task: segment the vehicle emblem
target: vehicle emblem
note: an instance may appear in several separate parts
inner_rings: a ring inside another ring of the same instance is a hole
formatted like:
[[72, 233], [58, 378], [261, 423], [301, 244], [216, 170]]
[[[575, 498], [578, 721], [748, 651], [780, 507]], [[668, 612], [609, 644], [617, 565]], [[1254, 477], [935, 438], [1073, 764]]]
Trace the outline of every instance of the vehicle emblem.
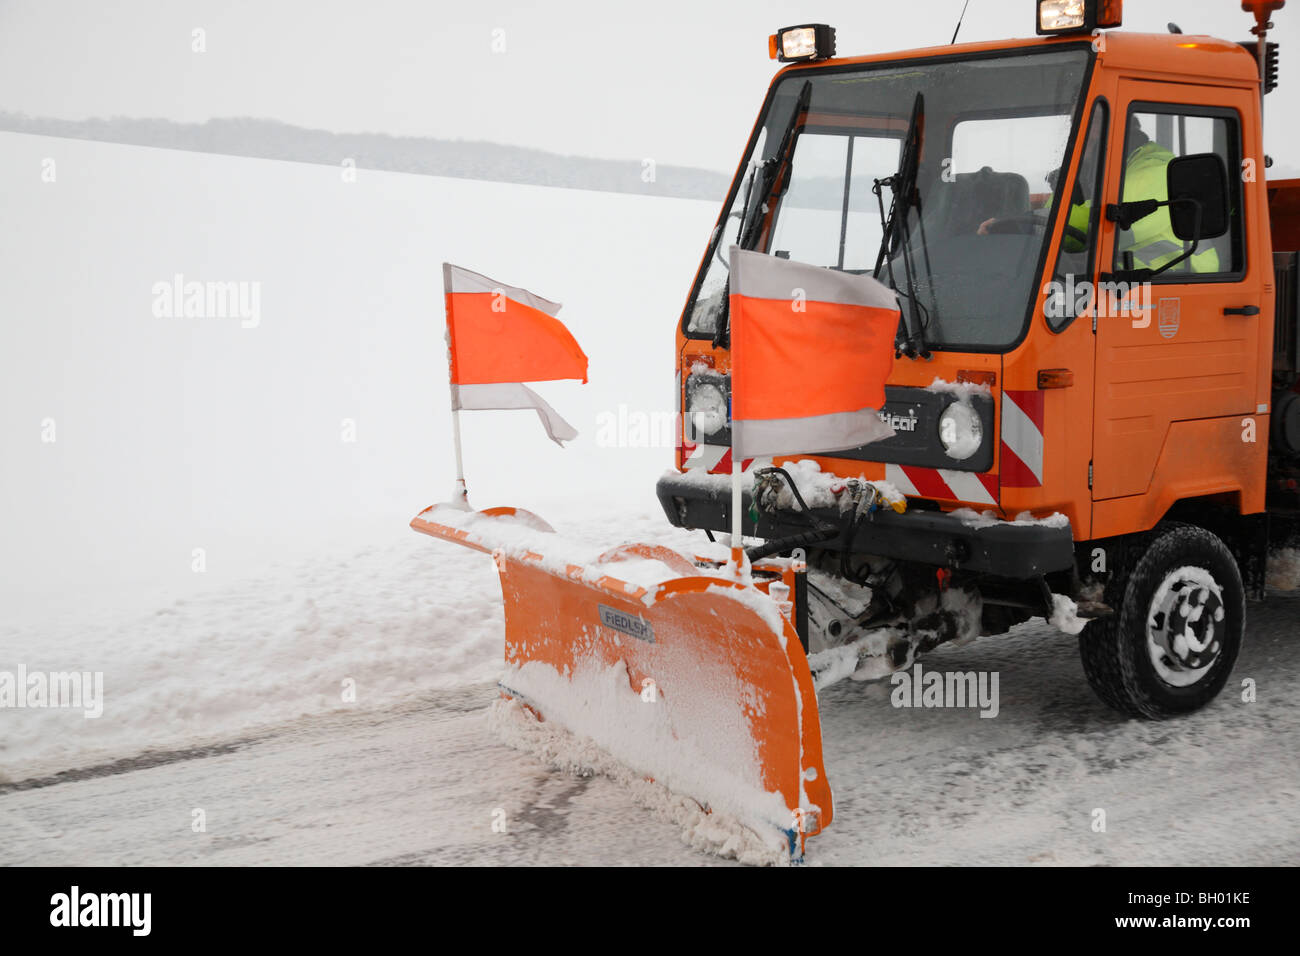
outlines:
[[1180, 298], [1159, 298], [1158, 309], [1158, 327], [1161, 335], [1166, 338], [1173, 338], [1179, 329], [1180, 321]]

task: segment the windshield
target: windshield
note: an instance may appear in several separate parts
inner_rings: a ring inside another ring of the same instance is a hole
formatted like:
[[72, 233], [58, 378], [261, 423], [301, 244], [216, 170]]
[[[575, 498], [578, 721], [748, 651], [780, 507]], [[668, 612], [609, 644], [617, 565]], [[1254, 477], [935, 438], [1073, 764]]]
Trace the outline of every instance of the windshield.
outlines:
[[[908, 254], [925, 343], [934, 347], [996, 349], [1018, 340], [1036, 279], [1053, 200], [1052, 184], [1065, 157], [1088, 63], [1086, 46], [1040, 53], [1014, 53], [968, 60], [857, 68], [830, 72], [795, 71], [783, 78], [773, 92], [739, 184], [713, 236], [708, 257], [686, 312], [688, 334], [713, 335], [727, 307], [727, 250], [737, 242], [743, 216], [746, 245], [756, 250], [820, 266], [861, 273], [874, 271], [882, 238], [882, 206], [887, 214], [892, 198], [887, 184], [874, 193], [875, 182], [895, 175], [918, 91], [925, 95], [915, 204], [908, 207], [906, 229], [895, 229], [878, 278], [907, 294], [902, 268], [889, 268]], [[788, 165], [788, 181], [777, 171]]]

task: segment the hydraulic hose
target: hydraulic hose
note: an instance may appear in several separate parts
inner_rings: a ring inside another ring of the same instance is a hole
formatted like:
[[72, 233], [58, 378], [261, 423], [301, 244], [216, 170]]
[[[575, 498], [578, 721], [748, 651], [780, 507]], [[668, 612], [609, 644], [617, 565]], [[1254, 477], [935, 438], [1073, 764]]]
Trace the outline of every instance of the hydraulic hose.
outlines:
[[753, 547], [746, 550], [746, 554], [751, 562], [795, 547], [823, 542], [841, 534], [840, 529], [832, 527], [824, 527], [781, 538], [768, 541], [762, 545]]
[[791, 475], [784, 468], [776, 467], [758, 469], [754, 472], [755, 478], [765, 474], [776, 473], [783, 477], [800, 509], [814, 526], [811, 530], [772, 540], [746, 550], [746, 554], [751, 562], [795, 547], [823, 542], [841, 534], [843, 529], [825, 524], [817, 519], [805, 501]]

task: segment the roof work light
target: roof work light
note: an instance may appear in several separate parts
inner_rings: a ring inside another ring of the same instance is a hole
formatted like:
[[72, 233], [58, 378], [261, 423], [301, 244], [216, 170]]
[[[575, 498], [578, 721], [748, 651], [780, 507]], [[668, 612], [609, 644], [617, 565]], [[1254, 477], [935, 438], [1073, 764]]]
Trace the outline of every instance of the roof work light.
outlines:
[[1122, 0], [1038, 0], [1037, 33], [1041, 35], [1051, 35], [1075, 33], [1091, 33], [1094, 29], [1116, 27], [1122, 25]]
[[806, 24], [781, 29], [769, 37], [769, 57], [784, 62], [810, 61], [830, 58], [835, 55], [835, 29], [825, 24]]

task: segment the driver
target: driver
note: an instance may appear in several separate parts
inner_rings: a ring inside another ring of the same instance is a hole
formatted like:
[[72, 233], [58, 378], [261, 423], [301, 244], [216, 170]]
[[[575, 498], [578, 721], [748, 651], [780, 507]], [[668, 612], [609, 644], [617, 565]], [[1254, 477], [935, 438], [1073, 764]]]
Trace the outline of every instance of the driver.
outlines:
[[[1130, 150], [1126, 161], [1123, 202], [1154, 198], [1162, 202], [1167, 199], [1167, 165], [1175, 156], [1170, 150], [1152, 140], [1144, 133], [1136, 116], [1130, 116], [1127, 137]], [[1185, 244], [1175, 236], [1167, 207], [1163, 206], [1135, 223], [1131, 230], [1120, 234], [1120, 255], [1132, 251], [1135, 268], [1157, 269], [1183, 253]], [[1091, 217], [1091, 202], [1086, 200], [1071, 205], [1068, 224], [1072, 229], [1065, 234], [1062, 247], [1068, 252], [1082, 252], [1086, 246], [1077, 236], [1087, 236]], [[1193, 272], [1211, 273], [1219, 270], [1219, 256], [1213, 248], [1207, 248], [1188, 258]], [[977, 234], [986, 235], [998, 232], [999, 219], [993, 218], [980, 223]], [[1054, 188], [1058, 173], [1053, 173], [1049, 179]]]

